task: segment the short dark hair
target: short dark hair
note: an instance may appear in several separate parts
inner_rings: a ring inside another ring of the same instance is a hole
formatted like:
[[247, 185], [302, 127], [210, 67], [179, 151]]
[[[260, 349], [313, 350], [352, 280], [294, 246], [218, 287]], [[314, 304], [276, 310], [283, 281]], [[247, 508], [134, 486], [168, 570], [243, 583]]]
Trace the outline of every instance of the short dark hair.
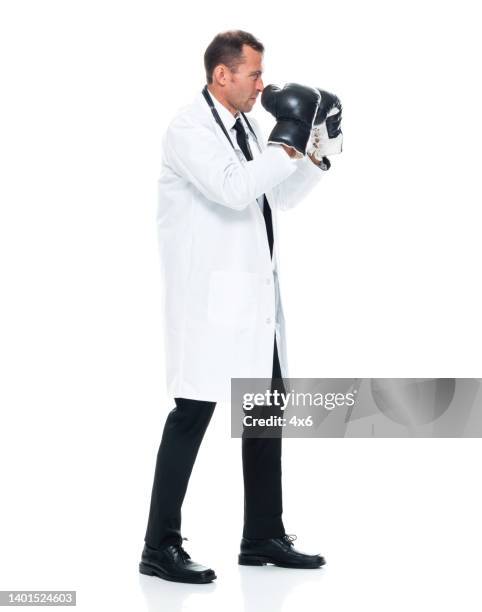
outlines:
[[243, 45], [248, 45], [256, 51], [264, 53], [264, 45], [259, 41], [250, 33], [240, 30], [231, 30], [217, 34], [208, 46], [204, 54], [204, 63], [206, 74], [206, 79], [208, 84], [213, 83], [212, 74], [215, 67], [220, 64], [224, 64], [230, 68], [233, 72], [236, 72], [238, 65], [244, 62], [242, 52]]

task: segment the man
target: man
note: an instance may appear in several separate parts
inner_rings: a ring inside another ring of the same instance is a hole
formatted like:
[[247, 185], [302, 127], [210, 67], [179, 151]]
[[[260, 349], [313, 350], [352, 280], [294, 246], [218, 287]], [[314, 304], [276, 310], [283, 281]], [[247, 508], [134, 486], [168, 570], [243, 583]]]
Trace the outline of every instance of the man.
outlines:
[[[204, 56], [207, 85], [190, 106], [183, 108], [170, 123], [163, 141], [162, 171], [159, 186], [158, 231], [164, 286], [165, 327], [168, 389], [177, 404], [167, 417], [157, 458], [148, 525], [140, 568], [142, 573], [180, 582], [208, 583], [217, 578], [213, 570], [192, 561], [182, 546], [181, 507], [197, 453], [217, 402], [229, 402], [231, 377], [281, 379], [287, 375], [284, 321], [278, 283], [276, 211], [293, 207], [318, 183], [330, 163], [322, 156], [306, 155], [311, 129], [321, 105], [318, 91], [293, 84], [292, 89], [272, 91], [266, 107], [284, 108], [294, 116], [279, 117], [269, 145], [264, 145], [257, 122], [246, 117], [264, 88], [262, 77], [263, 45], [248, 32], [230, 31], [217, 35], [207, 48]], [[239, 563], [253, 565], [272, 563], [283, 567], [316, 568], [324, 564], [322, 556], [302, 554], [293, 547], [293, 538], [285, 533], [282, 518], [281, 471], [281, 438], [243, 438], [242, 447], [245, 501], [244, 526]], [[276, 104], [272, 104], [274, 94], [280, 96]]]

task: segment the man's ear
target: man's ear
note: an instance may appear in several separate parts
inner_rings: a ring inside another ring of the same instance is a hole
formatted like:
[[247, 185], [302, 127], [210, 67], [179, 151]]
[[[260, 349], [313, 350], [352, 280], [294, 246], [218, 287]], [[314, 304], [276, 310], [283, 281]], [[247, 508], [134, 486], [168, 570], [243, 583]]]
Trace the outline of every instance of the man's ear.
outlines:
[[213, 71], [213, 81], [217, 84], [221, 86], [224, 86], [226, 81], [226, 66], [223, 64], [218, 64]]

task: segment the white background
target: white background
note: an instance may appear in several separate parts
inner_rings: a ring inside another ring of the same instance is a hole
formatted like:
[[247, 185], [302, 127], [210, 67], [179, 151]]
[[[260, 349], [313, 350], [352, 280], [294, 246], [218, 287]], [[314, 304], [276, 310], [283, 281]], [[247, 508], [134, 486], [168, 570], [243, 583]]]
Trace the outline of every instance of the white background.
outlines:
[[[309, 198], [280, 217], [281, 279], [288, 329], [289, 358], [293, 376], [364, 377], [480, 377], [481, 147], [480, 29], [475, 2], [243, 2], [171, 3], [141, 1], [3, 1], [0, 15], [1, 151], [1, 416], [0, 589], [76, 589], [81, 610], [331, 610], [481, 610], [480, 555], [481, 545], [480, 440], [381, 439], [284, 441], [284, 516], [287, 532], [297, 534], [299, 549], [324, 554], [328, 566], [319, 572], [239, 567], [236, 563], [242, 524], [241, 441], [229, 438], [229, 413], [218, 406], [198, 457], [183, 511], [183, 530], [191, 557], [216, 569], [217, 583], [194, 587], [137, 575], [156, 457], [164, 420], [173, 403], [165, 393], [159, 268], [155, 219], [161, 136], [174, 111], [191, 101], [204, 84], [202, 53], [217, 32], [232, 28], [249, 30], [265, 44], [265, 84], [294, 81], [335, 91], [343, 102], [344, 151]], [[268, 130], [273, 121], [257, 103], [253, 113]]]

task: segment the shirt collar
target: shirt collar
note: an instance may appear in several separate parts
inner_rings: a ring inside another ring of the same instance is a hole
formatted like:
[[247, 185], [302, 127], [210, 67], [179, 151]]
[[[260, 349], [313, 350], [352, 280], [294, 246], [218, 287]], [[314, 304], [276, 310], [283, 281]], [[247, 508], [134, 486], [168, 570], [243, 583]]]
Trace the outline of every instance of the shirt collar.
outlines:
[[238, 110], [235, 116], [222, 104], [219, 102], [213, 93], [209, 91], [212, 99], [222, 121], [225, 127], [228, 131], [233, 128], [236, 120], [242, 116]]

